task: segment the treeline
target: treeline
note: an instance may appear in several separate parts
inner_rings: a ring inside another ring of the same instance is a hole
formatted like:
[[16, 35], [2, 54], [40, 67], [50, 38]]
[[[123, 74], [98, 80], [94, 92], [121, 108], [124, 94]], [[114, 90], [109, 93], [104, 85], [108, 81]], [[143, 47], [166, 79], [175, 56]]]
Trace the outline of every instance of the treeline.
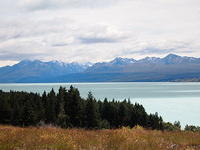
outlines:
[[68, 90], [65, 88], [61, 87], [56, 95], [53, 89], [48, 93], [45, 92], [41, 95], [36, 93], [18, 92], [14, 91], [6, 92], [0, 91], [0, 124], [9, 124], [19, 126], [29, 126], [41, 124], [50, 124], [61, 127], [66, 128], [71, 127], [80, 128], [95, 128], [99, 129], [104, 128], [118, 128], [122, 126], [128, 126], [132, 127], [138, 125], [149, 128], [154, 129], [163, 129], [163, 121], [161, 117], [157, 113], [148, 115], [145, 110], [143, 106], [138, 104], [137, 103], [133, 105], [129, 100], [125, 100], [121, 102], [113, 100], [109, 102], [106, 98], [104, 101], [96, 100], [90, 91], [87, 98], [85, 99], [80, 96], [78, 89], [71, 86]]
[[163, 122], [162, 117], [157, 114], [147, 114], [143, 106], [137, 103], [131, 104], [130, 100], [125, 100], [121, 102], [113, 100], [109, 102], [105, 97], [104, 101], [96, 100], [93, 96], [91, 92], [89, 92], [88, 97], [85, 99], [81, 97], [78, 89], [72, 86], [68, 89], [64, 88], [65, 87], [60, 87], [58, 92], [56, 93], [53, 89], [48, 93], [45, 92], [41, 95], [37, 93], [19, 92], [16, 91], [4, 92], [0, 90], [0, 124], [6, 124], [20, 126], [33, 126], [46, 124], [50, 124], [55, 126], [59, 126], [63, 128], [87, 128], [91, 129], [114, 128], [118, 128], [124, 126], [134, 127], [136, 125], [142, 126], [146, 128], [162, 130], [164, 129], [171, 130], [180, 130], [180, 122], [175, 122], [174, 124], [168, 123]]

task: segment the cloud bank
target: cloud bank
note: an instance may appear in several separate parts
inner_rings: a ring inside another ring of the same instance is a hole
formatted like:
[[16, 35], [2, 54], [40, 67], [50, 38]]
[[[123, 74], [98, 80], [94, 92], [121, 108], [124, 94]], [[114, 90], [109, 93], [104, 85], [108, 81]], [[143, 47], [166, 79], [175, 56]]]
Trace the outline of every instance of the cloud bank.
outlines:
[[195, 56], [200, 56], [200, 0], [151, 0], [153, 1], [145, 0], [68, 0], [8, 0], [6, 1], [0, 1], [0, 65], [11, 64], [24, 59], [58, 60], [66, 62], [78, 61], [79, 62], [89, 62], [106, 61], [118, 56], [123, 57], [130, 57], [139, 58], [147, 56], [163, 56], [169, 53], [175, 53], [180, 55]]

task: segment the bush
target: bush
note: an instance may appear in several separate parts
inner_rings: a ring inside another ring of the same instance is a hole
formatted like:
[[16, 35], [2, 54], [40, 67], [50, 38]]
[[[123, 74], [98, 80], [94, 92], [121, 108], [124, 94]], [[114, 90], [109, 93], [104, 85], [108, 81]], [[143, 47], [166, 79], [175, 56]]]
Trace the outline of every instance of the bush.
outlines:
[[180, 122], [178, 122], [180, 123], [176, 122], [173, 124], [169, 122], [166, 123], [165, 121], [163, 124], [163, 129], [169, 131], [177, 131], [181, 130]]
[[185, 127], [185, 131], [199, 132], [200, 132], [200, 127], [199, 126], [187, 125]]

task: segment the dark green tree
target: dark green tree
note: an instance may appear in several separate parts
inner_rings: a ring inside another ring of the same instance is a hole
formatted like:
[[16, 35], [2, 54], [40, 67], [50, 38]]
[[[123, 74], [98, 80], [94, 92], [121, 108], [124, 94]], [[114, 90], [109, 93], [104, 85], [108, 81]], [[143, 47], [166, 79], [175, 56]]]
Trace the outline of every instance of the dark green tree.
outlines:
[[99, 118], [100, 116], [96, 102], [96, 101], [93, 96], [91, 92], [89, 92], [88, 95], [86, 107], [85, 113], [86, 121], [86, 126], [89, 128], [98, 128], [99, 126]]
[[47, 96], [47, 103], [46, 114], [47, 114], [46, 118], [46, 122], [49, 123], [54, 124], [56, 121], [56, 104], [57, 98], [53, 89], [52, 89], [48, 95]]

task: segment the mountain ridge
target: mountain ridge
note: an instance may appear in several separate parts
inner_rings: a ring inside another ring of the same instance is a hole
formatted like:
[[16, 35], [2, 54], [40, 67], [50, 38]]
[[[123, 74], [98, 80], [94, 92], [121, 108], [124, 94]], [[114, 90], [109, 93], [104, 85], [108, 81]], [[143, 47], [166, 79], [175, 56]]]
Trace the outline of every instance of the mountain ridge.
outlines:
[[0, 67], [0, 83], [11, 83], [44, 82], [120, 82], [143, 81], [147, 82], [156, 81], [168, 81], [183, 80], [187, 78], [200, 78], [200, 58], [181, 56], [174, 54], [169, 54], [163, 58], [155, 57], [147, 57], [140, 59], [116, 57], [116, 58], [110, 61], [106, 62], [98, 62], [93, 64], [89, 62], [87, 63], [76, 63], [78, 62], [67, 63], [59, 61], [53, 61], [45, 62], [38, 60], [23, 60], [18, 63], [11, 66]]

